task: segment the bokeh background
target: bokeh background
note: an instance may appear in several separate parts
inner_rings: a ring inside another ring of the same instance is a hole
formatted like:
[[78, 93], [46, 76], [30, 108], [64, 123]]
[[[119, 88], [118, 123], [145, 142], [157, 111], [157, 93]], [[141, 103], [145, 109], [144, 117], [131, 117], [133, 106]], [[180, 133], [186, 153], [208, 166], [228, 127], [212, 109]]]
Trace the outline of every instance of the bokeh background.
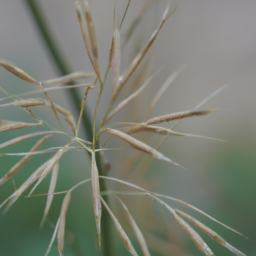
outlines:
[[[241, 1], [235, 0], [219, 1], [180, 0], [177, 10], [163, 27], [155, 44], [152, 61], [146, 77], [162, 65], [164, 69], [150, 84], [148, 88], [139, 100], [122, 110], [114, 121], [141, 121], [144, 116], [154, 94], [170, 74], [185, 64], [186, 68], [168, 89], [156, 106], [153, 116], [184, 110], [191, 109], [207, 96], [224, 84], [229, 84], [228, 88], [206, 103], [205, 107], [224, 110], [206, 117], [194, 118], [180, 122], [175, 130], [219, 138], [229, 141], [228, 143], [192, 138], [169, 138], [160, 151], [188, 169], [187, 171], [172, 165], [155, 160], [146, 159], [149, 165], [146, 171], [134, 167], [124, 175], [119, 174], [128, 166], [127, 158], [134, 152], [116, 139], [110, 141], [109, 146], [125, 148], [121, 151], [107, 154], [112, 167], [109, 176], [120, 177], [152, 190], [182, 199], [198, 207], [224, 223], [243, 233], [249, 240], [239, 236], [193, 211], [186, 210], [210, 227], [247, 255], [256, 255], [256, 206], [255, 202], [256, 160], [256, 120], [255, 116], [256, 102], [256, 49], [255, 17], [256, 2], [251, 0]], [[42, 80], [53, 78], [59, 75], [39, 33], [25, 1], [0, 0], [0, 57], [11, 61], [37, 79]], [[47, 222], [43, 230], [38, 230], [47, 197], [26, 198], [22, 195], [6, 215], [0, 215], [0, 255], [21, 256], [44, 255], [51, 238], [53, 228]], [[147, 198], [123, 197], [147, 239], [152, 255], [201, 255], [187, 235], [175, 222], [170, 214]], [[74, 71], [92, 71], [86, 52], [77, 20], [73, 0], [35, 0], [39, 4], [63, 55], [68, 61]], [[74, 191], [67, 217], [65, 255], [100, 255], [97, 248], [97, 239], [91, 199], [91, 189], [89, 184]], [[125, 69], [156, 28], [166, 5], [166, 1], [152, 0], [134, 34], [124, 50], [122, 57], [122, 70]], [[113, 11], [114, 1], [93, 0], [89, 1], [98, 37], [101, 70], [102, 74], [107, 64], [113, 28]], [[67, 153], [60, 163], [60, 173], [56, 191], [66, 190], [81, 180], [90, 176], [90, 162], [83, 152], [75, 151]], [[14, 94], [36, 89], [1, 69], [0, 74], [0, 86]], [[50, 155], [40, 155], [33, 158], [14, 178], [17, 187]], [[32, 121], [26, 113], [14, 107], [0, 109], [0, 119], [7, 119], [19, 121]], [[132, 231], [119, 204], [113, 199], [111, 207], [130, 236], [140, 256], [142, 255]], [[123, 35], [146, 1], [132, 1], [123, 28]], [[0, 175], [2, 176], [18, 161], [19, 157], [0, 156]], [[5, 149], [1, 152], [27, 152], [38, 138], [34, 138], [27, 141]], [[56, 195], [48, 218], [54, 224], [59, 214], [63, 195]], [[111, 74], [104, 91], [99, 113], [99, 122], [111, 94]], [[55, 101], [70, 109], [74, 109], [65, 91], [52, 94]], [[232, 255], [229, 251], [202, 235], [216, 255]], [[111, 232], [115, 240], [115, 255], [129, 255], [120, 242], [112, 225]], [[12, 138], [36, 129], [0, 133], [0, 144]], [[12, 180], [1, 186], [0, 198], [1, 202], [14, 191]], [[64, 145], [66, 139], [61, 136], [55, 136], [43, 146]], [[39, 108], [36, 113], [48, 121], [56, 124], [50, 111]], [[96, 92], [92, 92], [87, 100], [87, 108], [92, 112], [95, 106]], [[36, 194], [47, 193], [50, 177], [45, 180], [36, 190]], [[127, 2], [119, 0], [117, 10], [119, 22]], [[58, 255], [57, 244], [54, 243], [50, 256]], [[149, 143], [155, 146], [161, 137], [156, 135]], [[127, 93], [132, 89], [133, 83], [129, 83]], [[172, 207], [185, 208], [171, 202]], [[109, 183], [110, 188], [116, 188], [114, 183]], [[173, 1], [171, 8], [175, 7], [178, 3]], [[136, 82], [137, 72], [132, 79]], [[119, 185], [118, 189], [128, 189]], [[143, 62], [140, 68], [147, 64]]]

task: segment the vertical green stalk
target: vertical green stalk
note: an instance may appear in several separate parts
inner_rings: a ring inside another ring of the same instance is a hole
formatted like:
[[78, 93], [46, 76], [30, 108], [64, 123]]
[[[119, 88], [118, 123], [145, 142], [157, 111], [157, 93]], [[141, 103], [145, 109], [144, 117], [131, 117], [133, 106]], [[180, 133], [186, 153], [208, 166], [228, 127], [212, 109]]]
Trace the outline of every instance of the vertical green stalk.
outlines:
[[[42, 10], [39, 6], [37, 0], [24, 0], [28, 7], [33, 17], [39, 31], [46, 45], [53, 62], [58, 71], [61, 75], [65, 75], [72, 72], [59, 48], [55, 42], [49, 28], [46, 23]], [[107, 212], [105, 208], [103, 208], [102, 215], [102, 227], [103, 255], [108, 256], [113, 255], [112, 250], [112, 244], [110, 230], [110, 225], [111, 219]], [[85, 132], [87, 139], [93, 138], [93, 130], [92, 126], [91, 117], [86, 107], [85, 106], [83, 117], [83, 124]], [[80, 102], [80, 98], [77, 89], [71, 89], [68, 94], [71, 100], [74, 104], [74, 106], [79, 116], [80, 108], [79, 109]], [[103, 162], [99, 151], [96, 155], [96, 160], [99, 172], [99, 175], [103, 176], [107, 175], [106, 171], [104, 168]], [[102, 191], [108, 190], [107, 189], [105, 181], [106, 180], [100, 179], [100, 187]], [[99, 142], [97, 139], [95, 143], [95, 149], [99, 148]], [[105, 200], [108, 204], [109, 199], [106, 195]]]

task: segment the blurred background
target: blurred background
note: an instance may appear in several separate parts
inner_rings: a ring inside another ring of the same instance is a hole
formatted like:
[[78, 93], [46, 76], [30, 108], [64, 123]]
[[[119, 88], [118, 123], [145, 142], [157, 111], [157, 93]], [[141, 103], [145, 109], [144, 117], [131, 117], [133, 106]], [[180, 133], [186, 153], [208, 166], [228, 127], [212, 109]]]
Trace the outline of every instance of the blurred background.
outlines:
[[[204, 107], [224, 110], [205, 117], [193, 118], [179, 122], [176, 131], [198, 134], [223, 139], [229, 142], [220, 142], [204, 139], [184, 137], [170, 137], [160, 150], [164, 154], [188, 169], [188, 171], [167, 163], [145, 157], [140, 161], [133, 164], [134, 150], [113, 138], [107, 145], [111, 147], [122, 147], [121, 152], [108, 152], [106, 155], [112, 167], [109, 175], [127, 180], [148, 189], [184, 200], [206, 212], [220, 221], [244, 234], [249, 240], [242, 237], [209, 220], [196, 212], [169, 201], [170, 205], [186, 211], [214, 230], [229, 242], [247, 255], [256, 255], [256, 205], [255, 201], [256, 161], [256, 120], [255, 116], [256, 102], [256, 60], [255, 1], [219, 1], [180, 0], [178, 9], [165, 24], [157, 39], [153, 50], [135, 73], [122, 96], [126, 96], [162, 65], [163, 69], [151, 83], [141, 97], [122, 110], [112, 121], [141, 122], [154, 95], [170, 74], [186, 64], [186, 67], [164, 94], [154, 110], [152, 116], [160, 115], [194, 108], [200, 102], [214, 91], [225, 84], [229, 85], [226, 89], [206, 103]], [[9, 60], [38, 80], [45, 80], [59, 76], [25, 1], [1, 0], [0, 5], [0, 58]], [[46, 196], [26, 198], [22, 195], [6, 214], [0, 214], [0, 255], [23, 256], [44, 255], [54, 230], [47, 222], [42, 230], [38, 229], [44, 211]], [[145, 236], [152, 255], [201, 255], [186, 233], [175, 222], [171, 214], [152, 202], [147, 198], [122, 196]], [[35, 0], [39, 4], [43, 14], [61, 51], [74, 71], [93, 71], [87, 56], [77, 19], [73, 0]], [[73, 193], [69, 209], [67, 213], [65, 255], [101, 255], [97, 248], [97, 239], [91, 197], [91, 188], [89, 184], [80, 187]], [[151, 0], [145, 11], [142, 19], [122, 53], [122, 71], [126, 68], [158, 26], [167, 1]], [[107, 65], [113, 30], [113, 15], [114, 1], [93, 0], [89, 2], [95, 25], [98, 39], [101, 73], [103, 74]], [[80, 181], [90, 176], [90, 162], [83, 152], [75, 151], [67, 153], [60, 163], [60, 171], [56, 191], [66, 190]], [[38, 89], [33, 85], [23, 82], [1, 68], [0, 73], [0, 86], [9, 92], [15, 94]], [[49, 154], [34, 156], [14, 178], [16, 186], [20, 186], [39, 165], [49, 158]], [[111, 207], [130, 237], [139, 255], [142, 255], [134, 234], [119, 203], [113, 198]], [[143, 8], [145, 1], [132, 1], [123, 25], [122, 40], [125, 40], [125, 33]], [[33, 121], [26, 113], [14, 107], [0, 109], [0, 119], [20, 121]], [[5, 149], [0, 152], [27, 152], [39, 138], [33, 138]], [[98, 120], [100, 122], [111, 95], [111, 74], [107, 81], [99, 111]], [[0, 176], [2, 177], [21, 157], [0, 156]], [[50, 210], [49, 219], [52, 223], [56, 223], [64, 195], [56, 195]], [[66, 91], [52, 93], [53, 100], [70, 110], [74, 110]], [[39, 130], [30, 128], [0, 134], [0, 144], [22, 134]], [[217, 255], [233, 255], [203, 234], [201, 235]], [[115, 240], [115, 255], [129, 255], [118, 238], [113, 225], [111, 232]], [[56, 134], [51, 140], [46, 142], [42, 148], [65, 145], [67, 138]], [[0, 202], [4, 201], [14, 190], [13, 183], [10, 179], [6, 184], [1, 186]], [[36, 112], [43, 119], [56, 124], [51, 111], [38, 108]], [[86, 106], [92, 114], [95, 107], [96, 90], [89, 95]], [[46, 177], [34, 194], [47, 193], [50, 177]], [[127, 1], [120, 0], [117, 4], [117, 18], [120, 23]], [[159, 135], [150, 137], [150, 145], [156, 146], [161, 139]], [[57, 245], [55, 241], [50, 256], [58, 255]], [[109, 182], [109, 188], [117, 189], [115, 183]], [[118, 190], [128, 190], [127, 186], [118, 186]], [[140, 135], [139, 139], [148, 140], [148, 136]], [[172, 2], [171, 6], [172, 10], [177, 6], [177, 2]], [[147, 68], [144, 77], [139, 75]], [[81, 90], [81, 99], [85, 90]], [[1, 91], [1, 98], [5, 97]], [[171, 124], [164, 126], [170, 128]]]

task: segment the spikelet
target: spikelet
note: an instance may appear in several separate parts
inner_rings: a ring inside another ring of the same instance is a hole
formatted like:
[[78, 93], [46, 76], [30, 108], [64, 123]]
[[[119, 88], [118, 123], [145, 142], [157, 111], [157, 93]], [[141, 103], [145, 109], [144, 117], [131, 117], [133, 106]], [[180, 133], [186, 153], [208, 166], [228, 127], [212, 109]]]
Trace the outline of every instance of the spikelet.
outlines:
[[192, 240], [197, 247], [204, 255], [209, 256], [215, 256], [215, 255], [211, 250], [209, 247], [197, 233], [191, 227], [188, 223], [187, 223], [181, 218], [176, 214], [174, 214], [174, 216], [177, 221], [184, 230], [185, 230]]
[[[33, 155], [31, 154], [32, 155], [27, 155], [21, 159], [18, 163], [14, 165], [4, 177], [0, 179], [0, 185], [4, 184], [7, 180], [8, 180], [20, 170], [30, 159]], [[42, 145], [47, 139], [51, 137], [51, 135], [46, 135], [35, 144], [30, 151], [31, 152], [36, 152]]]
[[94, 75], [94, 73], [77, 72], [73, 72], [73, 73], [57, 78], [49, 80], [42, 82], [43, 84], [56, 85], [60, 85], [65, 84], [81, 79], [90, 77]]
[[5, 120], [0, 120], [0, 133], [3, 132], [13, 131], [13, 130], [25, 128], [34, 127], [42, 126], [44, 124], [40, 123], [30, 123], [20, 122], [16, 122]]
[[55, 188], [57, 181], [59, 169], [59, 163], [56, 163], [56, 164], [53, 169], [52, 174], [51, 180], [48, 193], [46, 205], [44, 213], [42, 220], [40, 224], [40, 228], [42, 228], [44, 223], [46, 219], [53, 199], [53, 194], [55, 190]]
[[122, 242], [128, 251], [134, 256], [138, 256], [138, 255], [135, 250], [130, 240], [125, 232], [117, 219], [108, 206], [102, 197], [101, 196], [101, 200], [105, 207], [109, 213], [114, 223], [119, 236]]
[[191, 216], [183, 212], [176, 209], [175, 211], [184, 217], [211, 238], [220, 244], [225, 247], [238, 256], [246, 256], [246, 255], [238, 250], [228, 243], [219, 235], [208, 227], [206, 226], [202, 223]]
[[67, 151], [69, 146], [73, 141], [72, 141], [65, 145], [65, 146], [60, 148], [56, 154], [50, 159], [48, 164], [47, 164], [45, 169], [43, 171], [38, 181], [34, 187], [32, 189], [29, 194], [29, 196], [31, 195], [36, 188], [41, 182], [49, 173], [55, 165], [63, 156]]
[[122, 202], [120, 198], [116, 196], [119, 201], [124, 209], [128, 218], [129, 221], [135, 233], [137, 239], [143, 252], [144, 256], [150, 256], [150, 255], [147, 244], [143, 235], [137, 224], [132, 216], [129, 211], [126, 205]]
[[93, 204], [95, 220], [96, 221], [96, 225], [98, 236], [99, 249], [101, 249], [101, 213], [102, 213], [100, 197], [100, 191], [99, 182], [98, 169], [96, 163], [95, 157], [95, 153], [93, 151], [91, 162], [92, 160], [91, 166], [91, 170], [92, 188], [92, 192]]
[[71, 192], [68, 192], [65, 197], [62, 204], [60, 216], [60, 222], [57, 235], [58, 244], [58, 248], [59, 254], [61, 256], [63, 255], [64, 245], [65, 226], [66, 220], [66, 213], [70, 202], [71, 196]]
[[178, 166], [180, 166], [180, 165], [172, 161], [172, 160], [165, 156], [164, 155], [153, 148], [142, 142], [120, 131], [113, 129], [109, 128], [105, 128], [101, 131], [106, 132], [107, 132], [121, 139], [129, 144], [134, 148], [140, 151], [150, 155], [158, 159], [166, 161], [174, 164]]
[[47, 104], [47, 102], [45, 100], [41, 99], [28, 99], [26, 100], [19, 100], [9, 103], [0, 105], [0, 107], [12, 106], [16, 106], [24, 108], [31, 107], [39, 106], [43, 106]]
[[35, 80], [35, 79], [19, 68], [13, 65], [9, 64], [9, 63], [2, 60], [0, 60], [0, 66], [1, 66], [16, 76], [25, 81], [35, 84], [39, 84], [39, 82]]
[[98, 72], [99, 72], [99, 63], [98, 50], [98, 46], [96, 32], [94, 24], [91, 13], [89, 7], [88, 1], [85, 0], [83, 1], [84, 5], [86, 18], [88, 29], [90, 41], [91, 46], [93, 55], [94, 56], [94, 60], [95, 66]]
[[152, 118], [144, 122], [146, 123], [143, 124], [148, 125], [157, 124], [169, 122], [174, 120], [178, 120], [189, 117], [196, 116], [200, 116], [207, 115], [213, 112], [219, 111], [220, 110], [215, 110], [209, 109], [207, 110], [199, 110], [189, 111], [179, 112], [171, 114], [169, 114]]

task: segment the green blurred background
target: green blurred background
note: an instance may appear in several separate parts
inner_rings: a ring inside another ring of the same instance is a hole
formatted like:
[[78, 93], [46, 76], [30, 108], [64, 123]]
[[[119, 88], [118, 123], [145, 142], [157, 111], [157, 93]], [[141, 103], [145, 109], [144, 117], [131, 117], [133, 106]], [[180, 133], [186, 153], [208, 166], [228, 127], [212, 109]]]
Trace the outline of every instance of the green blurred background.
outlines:
[[[182, 199], [196, 206], [222, 222], [243, 233], [249, 240], [239, 236], [191, 210], [186, 211], [214, 230], [229, 242], [247, 255], [256, 255], [256, 206], [255, 202], [256, 160], [256, 135], [255, 100], [256, 64], [255, 1], [218, 1], [207, 2], [183, 0], [179, 4], [179, 8], [164, 26], [156, 42], [151, 72], [164, 64], [164, 69], [150, 85], [148, 90], [130, 112], [128, 107], [114, 119], [118, 121], [134, 121], [134, 110], [138, 116], [144, 116], [147, 107], [159, 87], [172, 72], [186, 64], [186, 68], [165, 93], [154, 111], [153, 116], [192, 108], [212, 92], [224, 84], [229, 84], [228, 88], [206, 104], [205, 108], [219, 108], [225, 111], [205, 117], [181, 121], [177, 127], [178, 131], [220, 138], [228, 141], [228, 143], [192, 138], [169, 138], [160, 151], [175, 161], [188, 168], [189, 171], [155, 160], [151, 164], [142, 181], [137, 179], [136, 184], [146, 187], [148, 183], [152, 190]], [[37, 79], [43, 80], [59, 76], [55, 68], [26, 6], [25, 1], [1, 0], [0, 5], [0, 57], [11, 61]], [[0, 214], [0, 255], [9, 256], [25, 256], [44, 255], [53, 233], [53, 228], [47, 222], [43, 230], [38, 229], [45, 205], [46, 197], [25, 198], [22, 196], [5, 215]], [[201, 255], [187, 235], [175, 222], [170, 214], [147, 198], [123, 197], [145, 235], [151, 249], [152, 255]], [[75, 71], [92, 71], [83, 43], [78, 24], [73, 0], [37, 0], [41, 7], [61, 50]], [[97, 248], [97, 239], [91, 199], [91, 188], [89, 184], [80, 187], [73, 193], [67, 216], [66, 228], [67, 232], [64, 255], [101, 255]], [[95, 0], [89, 2], [95, 23], [99, 44], [101, 70], [102, 74], [107, 63], [112, 34], [112, 25], [114, 1]], [[166, 3], [165, 1], [152, 0], [133, 38], [127, 46], [122, 57], [122, 71], [127, 66], [138, 51], [145, 43], [157, 26]], [[75, 151], [67, 153], [60, 163], [60, 171], [56, 191], [67, 190], [78, 182], [90, 176], [90, 162], [85, 152]], [[1, 68], [0, 73], [0, 86], [14, 94], [32, 90], [34, 86], [21, 81]], [[33, 157], [14, 178], [17, 188], [42, 163], [50, 156], [48, 154]], [[127, 157], [132, 151], [126, 148], [120, 152], [107, 154], [112, 167], [110, 175], [117, 178]], [[8, 119], [18, 121], [33, 121], [24, 111], [12, 107], [0, 109], [0, 119]], [[125, 218], [124, 213], [114, 198], [111, 207], [128, 233], [140, 256], [142, 255], [134, 235]], [[138, 14], [145, 1], [132, 1], [124, 26], [124, 32]], [[33, 138], [24, 142], [2, 150], [0, 152], [27, 152], [39, 138]], [[20, 158], [19, 157], [0, 156], [0, 174], [1, 178]], [[60, 211], [63, 195], [56, 195], [49, 214], [49, 220], [55, 224]], [[112, 224], [111, 233], [114, 239], [115, 255], [129, 255], [119, 240]], [[202, 234], [203, 238], [217, 255], [232, 255], [227, 249], [223, 248]], [[67, 108], [73, 109], [65, 92], [52, 93], [55, 101]], [[38, 129], [30, 129], [0, 134], [0, 143], [15, 137]], [[1, 186], [0, 202], [4, 201], [14, 190], [11, 180]], [[100, 105], [99, 121], [110, 96], [111, 75]], [[60, 135], [56, 135], [41, 148], [64, 145], [67, 141]], [[37, 109], [37, 114], [51, 123], [56, 124], [50, 110]], [[47, 193], [50, 177], [47, 177], [38, 188], [34, 194]], [[86, 105], [91, 112], [94, 108], [96, 93], [91, 93]], [[120, 21], [127, 1], [118, 1], [118, 20]], [[50, 256], [58, 255], [57, 245], [55, 241]], [[108, 145], [125, 147], [123, 143], [114, 140]], [[172, 207], [185, 208], [171, 202]], [[127, 175], [127, 180], [132, 179], [133, 169], [131, 175]], [[161, 138], [156, 136], [153, 145]], [[109, 183], [110, 188], [115, 188], [114, 183]], [[170, 6], [175, 7], [175, 2]]]

